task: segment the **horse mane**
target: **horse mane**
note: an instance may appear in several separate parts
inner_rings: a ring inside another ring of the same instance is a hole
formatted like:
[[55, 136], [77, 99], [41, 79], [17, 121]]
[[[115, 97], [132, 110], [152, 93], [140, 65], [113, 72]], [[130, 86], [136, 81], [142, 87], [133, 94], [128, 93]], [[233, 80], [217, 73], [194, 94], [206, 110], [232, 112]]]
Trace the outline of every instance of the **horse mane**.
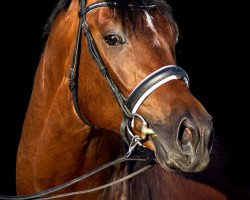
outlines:
[[49, 33], [55, 20], [58, 15], [62, 10], [66, 10], [69, 7], [71, 0], [59, 0], [59, 1], [56, 6], [54, 10], [52, 12], [50, 16], [47, 21], [47, 22], [43, 29], [43, 37], [46, 37]]
[[[171, 12], [171, 7], [167, 4], [166, 0], [114, 0], [106, 0], [116, 4], [118, 6], [112, 8], [115, 14], [122, 19], [122, 23], [124, 26], [127, 22], [132, 29], [132, 30], [141, 25], [143, 21], [141, 17], [143, 12], [136, 10], [130, 8], [131, 5], [136, 7], [137, 6], [145, 6], [149, 5], [156, 4], [162, 13], [167, 19], [168, 21], [172, 22], [173, 18]], [[71, 0], [59, 0], [59, 1], [49, 18], [43, 30], [43, 36], [46, 37], [49, 33], [54, 22], [59, 13], [63, 10], [66, 10], [69, 6], [71, 2]]]

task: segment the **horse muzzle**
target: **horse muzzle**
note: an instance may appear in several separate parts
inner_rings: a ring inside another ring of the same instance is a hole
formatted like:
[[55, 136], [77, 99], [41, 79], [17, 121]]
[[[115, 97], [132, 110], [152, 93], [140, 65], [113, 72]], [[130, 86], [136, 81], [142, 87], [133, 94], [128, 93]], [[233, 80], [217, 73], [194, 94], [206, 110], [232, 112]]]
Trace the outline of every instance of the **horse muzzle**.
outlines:
[[142, 128], [141, 132], [148, 132], [148, 131], [153, 133], [153, 130], [150, 130], [146, 121], [141, 115], [137, 114], [137, 111], [146, 98], [155, 90], [162, 85], [172, 80], [177, 79], [183, 80], [186, 84], [188, 87], [189, 85], [189, 79], [187, 73], [181, 68], [177, 66], [173, 65], [169, 65], [161, 68], [152, 73], [139, 83], [129, 96], [126, 101], [126, 106], [127, 108], [130, 112], [131, 113], [129, 117], [124, 115], [122, 123], [121, 122], [120, 132], [124, 140], [128, 145], [132, 141], [136, 134], [130, 129], [134, 127], [134, 121], [135, 117], [137, 117], [141, 120], [143, 125]]
[[[120, 130], [124, 139], [128, 145], [135, 144], [131, 146], [134, 147], [137, 145], [143, 146], [144, 141], [150, 141], [153, 143], [155, 154], [159, 162], [164, 168], [171, 169], [179, 169], [185, 172], [197, 172], [202, 170], [209, 164], [209, 140], [213, 127], [209, 117], [204, 117], [207, 121], [198, 125], [192, 121], [194, 120], [184, 117], [178, 116], [182, 119], [176, 121], [175, 127], [167, 127], [163, 124], [161, 125], [154, 123], [152, 118], [149, 124], [143, 117], [136, 112], [146, 98], [155, 90], [162, 85], [172, 80], [176, 79], [183, 80], [189, 87], [189, 81], [188, 76], [182, 68], [172, 65], [163, 67], [146, 77], [132, 92], [127, 100], [126, 104], [131, 113], [131, 118], [124, 117]], [[135, 128], [135, 120], [141, 124]], [[188, 114], [184, 114], [181, 116], [189, 116]], [[134, 132], [136, 128], [140, 132]]]
[[191, 120], [187, 118], [183, 118], [180, 122], [177, 129], [176, 133], [166, 134], [166, 130], [172, 131], [168, 128], [164, 127], [157, 128], [157, 125], [155, 128], [158, 133], [155, 137], [151, 137], [150, 139], [153, 143], [155, 148], [155, 153], [161, 166], [167, 169], [172, 170], [180, 170], [186, 172], [199, 172], [205, 169], [209, 162], [209, 154], [211, 150], [213, 137], [212, 136], [213, 131], [211, 120], [207, 120], [207, 123], [200, 125], [195, 125]]

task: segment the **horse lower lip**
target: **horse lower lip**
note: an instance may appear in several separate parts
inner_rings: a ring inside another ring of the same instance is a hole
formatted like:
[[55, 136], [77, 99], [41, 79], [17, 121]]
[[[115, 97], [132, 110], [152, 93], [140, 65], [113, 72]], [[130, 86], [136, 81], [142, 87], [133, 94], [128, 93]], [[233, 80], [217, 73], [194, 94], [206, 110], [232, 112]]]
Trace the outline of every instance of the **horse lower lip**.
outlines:
[[179, 164], [173, 159], [169, 156], [167, 151], [166, 150], [166, 149], [159, 139], [156, 137], [150, 137], [150, 139], [153, 143], [155, 147], [155, 154], [157, 158], [159, 164], [164, 168], [168, 170], [174, 170], [179, 169]]

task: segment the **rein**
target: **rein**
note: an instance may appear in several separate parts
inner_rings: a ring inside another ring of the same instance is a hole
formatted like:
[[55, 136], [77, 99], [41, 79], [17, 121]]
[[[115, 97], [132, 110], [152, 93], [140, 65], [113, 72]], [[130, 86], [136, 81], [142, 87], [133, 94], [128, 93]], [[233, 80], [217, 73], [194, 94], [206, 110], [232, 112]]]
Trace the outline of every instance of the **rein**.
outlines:
[[[124, 181], [129, 179], [143, 172], [152, 166], [155, 162], [155, 158], [151, 158], [150, 156], [139, 155], [135, 155], [128, 157], [127, 154], [126, 155], [108, 163], [101, 166], [83, 175], [53, 188], [45, 190], [41, 192], [29, 195], [24, 195], [10, 196], [0, 195], [0, 199], [3, 200], [32, 200], [36, 199], [46, 200], [59, 198], [71, 196], [76, 195], [84, 194], [96, 191], [107, 188]], [[61, 190], [81, 181], [109, 167], [117, 165], [128, 161], [133, 161], [148, 162], [145, 166], [138, 170], [124, 177], [114, 181], [98, 187], [85, 190], [81, 191], [66, 193], [56, 195], [46, 196], [55, 192]]]

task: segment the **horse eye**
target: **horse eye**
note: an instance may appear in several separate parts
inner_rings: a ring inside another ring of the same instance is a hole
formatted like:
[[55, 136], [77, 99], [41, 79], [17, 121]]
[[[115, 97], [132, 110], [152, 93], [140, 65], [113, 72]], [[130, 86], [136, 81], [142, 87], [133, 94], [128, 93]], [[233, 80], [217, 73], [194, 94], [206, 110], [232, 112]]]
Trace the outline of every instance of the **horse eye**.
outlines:
[[119, 45], [123, 43], [122, 38], [117, 35], [116, 35], [112, 34], [114, 35], [109, 35], [104, 38], [107, 44], [109, 44], [111, 46], [115, 46]]

